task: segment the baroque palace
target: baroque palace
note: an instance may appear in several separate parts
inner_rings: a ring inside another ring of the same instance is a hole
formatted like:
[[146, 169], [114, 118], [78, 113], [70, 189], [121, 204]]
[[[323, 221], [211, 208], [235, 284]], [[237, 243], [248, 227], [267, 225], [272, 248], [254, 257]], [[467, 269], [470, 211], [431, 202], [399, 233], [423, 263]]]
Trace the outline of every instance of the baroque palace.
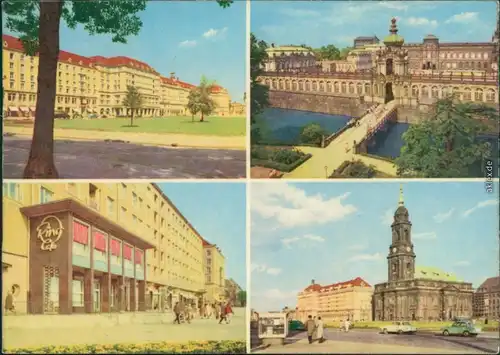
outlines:
[[[190, 90], [196, 86], [182, 81], [172, 73], [166, 78], [146, 63], [130, 58], [122, 56], [106, 58], [101, 56], [86, 57], [60, 50], [57, 74], [56, 103], [55, 111], [83, 115], [97, 115], [101, 117], [127, 116], [127, 109], [123, 107], [122, 102], [126, 94], [128, 85], [136, 86], [143, 99], [143, 105], [139, 112], [139, 116], [150, 117], [188, 115], [186, 107]], [[4, 91], [3, 110], [4, 117], [33, 117], [35, 112], [37, 92], [38, 56], [25, 56], [20, 39], [7, 35], [2, 35], [3, 45], [3, 87]], [[211, 95], [216, 104], [215, 115], [224, 116], [232, 114], [242, 114], [241, 104], [232, 103], [227, 90], [219, 86], [214, 86]]]
[[2, 285], [5, 294], [12, 291], [17, 313], [46, 314], [55, 313], [59, 314], [131, 311], [170, 311], [176, 302], [182, 300], [195, 306], [225, 300], [225, 257], [217, 246], [205, 240], [168, 198], [154, 183], [3, 183], [3, 208]]
[[348, 55], [346, 60], [330, 61], [318, 61], [312, 51], [298, 46], [270, 47], [260, 80], [264, 84], [270, 88], [270, 102], [274, 107], [312, 111], [333, 114], [343, 114], [358, 116], [367, 109], [364, 104], [395, 102], [399, 109], [409, 109], [401, 113], [410, 115], [416, 111], [424, 111], [438, 99], [454, 93], [461, 101], [478, 102], [494, 105], [498, 103], [498, 29], [493, 36], [491, 42], [465, 43], [442, 43], [435, 35], [428, 35], [423, 39], [423, 43], [404, 43], [404, 38], [398, 34], [396, 19], [391, 19], [390, 34], [380, 43], [377, 37], [359, 37], [355, 39], [353, 49]]

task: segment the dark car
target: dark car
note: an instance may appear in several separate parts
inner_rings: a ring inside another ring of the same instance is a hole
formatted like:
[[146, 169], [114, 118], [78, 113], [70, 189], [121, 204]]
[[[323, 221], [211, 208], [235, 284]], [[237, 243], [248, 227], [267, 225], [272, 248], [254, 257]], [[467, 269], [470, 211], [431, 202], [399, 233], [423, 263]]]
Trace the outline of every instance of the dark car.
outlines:
[[304, 331], [306, 330], [305, 325], [304, 323], [298, 320], [291, 320], [289, 323], [289, 331]]

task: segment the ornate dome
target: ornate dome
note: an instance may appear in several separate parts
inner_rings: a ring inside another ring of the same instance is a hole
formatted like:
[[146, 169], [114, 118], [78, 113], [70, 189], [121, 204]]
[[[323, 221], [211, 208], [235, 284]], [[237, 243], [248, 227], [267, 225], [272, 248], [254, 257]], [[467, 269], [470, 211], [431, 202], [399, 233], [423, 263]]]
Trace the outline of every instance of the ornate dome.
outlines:
[[398, 32], [398, 31], [396, 23], [397, 20], [394, 18], [391, 19], [390, 35], [386, 36], [383, 41], [386, 46], [402, 46], [404, 43], [404, 38], [396, 33]]

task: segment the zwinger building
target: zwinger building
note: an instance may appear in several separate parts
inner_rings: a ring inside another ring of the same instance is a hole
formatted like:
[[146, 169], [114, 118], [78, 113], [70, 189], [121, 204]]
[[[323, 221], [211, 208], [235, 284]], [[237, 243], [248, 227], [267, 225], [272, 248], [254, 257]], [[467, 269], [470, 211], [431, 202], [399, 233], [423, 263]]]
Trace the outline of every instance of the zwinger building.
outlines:
[[[218, 293], [207, 294], [206, 279], [205, 241], [201, 236], [168, 198], [155, 184], [95, 183], [3, 183], [3, 222], [2, 271], [3, 303], [8, 292], [12, 292], [16, 313], [51, 314], [91, 313], [129, 311], [158, 311], [171, 310], [175, 302], [182, 300], [196, 307], [206, 302], [214, 302], [209, 297], [219, 297]], [[224, 256], [218, 257], [217, 276], [224, 279]], [[214, 283], [224, 283], [217, 278]]]

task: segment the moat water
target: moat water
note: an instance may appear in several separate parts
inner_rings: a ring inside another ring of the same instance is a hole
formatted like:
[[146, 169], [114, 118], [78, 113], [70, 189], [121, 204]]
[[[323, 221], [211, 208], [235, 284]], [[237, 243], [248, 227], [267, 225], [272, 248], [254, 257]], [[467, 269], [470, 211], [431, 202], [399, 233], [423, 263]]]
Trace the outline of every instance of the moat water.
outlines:
[[[352, 117], [347, 116], [333, 115], [302, 111], [272, 108], [269, 108], [264, 111], [260, 118], [265, 128], [263, 132], [265, 141], [279, 143], [286, 145], [296, 144], [300, 142], [300, 132], [305, 125], [312, 123], [318, 123], [329, 135], [342, 129]], [[401, 149], [404, 145], [403, 135], [411, 126], [407, 123], [397, 123], [390, 123], [386, 131], [380, 132], [374, 137], [373, 144], [368, 145], [368, 153], [382, 157], [393, 158], [399, 157]], [[499, 146], [498, 139], [493, 136], [486, 136], [479, 138], [483, 141], [487, 141], [491, 144], [492, 159], [496, 161], [499, 150]], [[471, 172], [472, 176], [483, 177], [481, 164], [471, 167]], [[497, 167], [495, 162], [494, 172], [497, 177]]]

